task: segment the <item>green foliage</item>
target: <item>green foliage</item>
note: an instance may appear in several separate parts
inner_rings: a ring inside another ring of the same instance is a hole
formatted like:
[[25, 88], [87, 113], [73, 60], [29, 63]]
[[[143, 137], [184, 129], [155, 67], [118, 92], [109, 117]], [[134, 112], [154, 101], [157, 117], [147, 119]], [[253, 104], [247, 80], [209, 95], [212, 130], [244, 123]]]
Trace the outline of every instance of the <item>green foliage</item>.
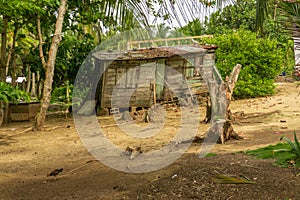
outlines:
[[300, 145], [296, 135], [296, 133], [294, 130], [294, 143], [288, 138], [284, 136], [281, 137], [280, 140], [285, 140], [290, 146], [292, 148], [291, 151], [293, 153], [297, 156], [298, 159], [300, 159]]
[[[114, 34], [121, 31], [148, 24], [146, 15], [138, 15], [144, 10], [137, 10], [133, 11], [128, 8], [139, 8], [136, 1], [102, 1], [98, 0], [86, 1], [79, 1], [69, 0], [64, 22], [62, 40], [58, 50], [55, 67], [55, 72], [53, 84], [54, 87], [59, 87], [67, 80], [74, 81], [78, 70], [85, 58], [95, 46], [97, 44], [103, 41], [110, 31]], [[44, 0], [40, 1], [32, 0], [2, 0], [0, 3], [1, 10], [0, 23], [0, 30], [1, 32], [4, 17], [8, 17], [7, 37], [7, 52], [11, 51], [12, 33], [14, 29], [18, 28], [16, 40], [16, 46], [14, 50], [18, 66], [22, 66], [16, 72], [18, 76], [26, 76], [26, 67], [31, 66], [31, 72], [40, 71], [41, 79], [45, 79], [45, 71], [42, 66], [39, 51], [39, 45], [37, 30], [37, 16], [41, 17], [41, 27], [44, 57], [47, 63], [49, 49], [53, 36], [58, 8], [60, 4], [60, 0]], [[9, 75], [13, 74], [11, 67], [9, 66]], [[6, 60], [8, 53], [5, 54]]]
[[[275, 159], [275, 164], [283, 167], [287, 167], [290, 165], [289, 162], [289, 161], [294, 160], [296, 159], [296, 155], [293, 153], [291, 151], [292, 150], [289, 144], [285, 143], [279, 143], [279, 144], [267, 146], [267, 147], [262, 148], [254, 150], [246, 151], [246, 154], [249, 155], [254, 156], [260, 159]], [[283, 149], [288, 149], [289, 151], [283, 151], [279, 153], [276, 153], [276, 151], [281, 150]], [[300, 167], [300, 162], [296, 162], [296, 166]]]
[[11, 85], [3, 82], [0, 82], [0, 101], [2, 101], [6, 103], [17, 103], [21, 101], [25, 101], [28, 102], [30, 101], [30, 97], [23, 91], [18, 89], [19, 88], [15, 88]]
[[283, 71], [287, 72], [288, 75], [292, 74], [294, 65], [295, 65], [294, 56], [294, 42], [292, 38], [292, 36], [286, 29], [281, 22], [286, 20], [287, 19], [282, 19], [282, 16], [278, 16], [276, 20], [269, 18], [265, 19], [263, 26], [263, 32], [262, 34], [267, 38], [277, 40], [277, 44], [278, 50], [279, 48], [282, 53], [283, 57]]
[[87, 55], [89, 54], [94, 47], [94, 42], [92, 37], [88, 34], [85, 35], [81, 38], [79, 38], [70, 34], [66, 34], [63, 38], [59, 48], [59, 51], [57, 55], [56, 63], [55, 68], [54, 83], [54, 87], [63, 85], [67, 80], [71, 82], [72, 83], [75, 81], [76, 75], [79, 69]]
[[224, 9], [216, 11], [217, 12], [212, 13], [210, 17], [205, 19], [205, 25], [207, 28], [206, 33], [209, 34], [218, 34], [227, 33], [229, 29], [230, 30], [237, 29], [243, 29], [253, 31], [255, 30], [255, 16], [256, 8], [255, 1], [253, 0], [245, 0], [241, 1], [237, 1], [235, 4], [231, 4], [225, 7]]
[[196, 19], [190, 22], [185, 26], [177, 30], [179, 32], [183, 34], [183, 35], [194, 36], [199, 36], [204, 34], [205, 32], [205, 27], [204, 29], [202, 22], [198, 19]]
[[277, 47], [277, 41], [263, 38], [257, 38], [256, 34], [249, 31], [241, 30], [224, 35], [216, 35], [214, 38], [206, 40], [207, 43], [214, 44], [220, 47], [216, 50], [216, 64], [223, 78], [229, 75], [234, 66], [239, 63], [243, 66], [238, 81], [234, 90], [234, 96], [240, 98], [263, 96], [269, 95], [274, 93], [274, 85], [273, 87], [274, 78], [281, 72], [282, 66], [282, 52]]
[[2, 0], [1, 2], [0, 0], [1, 14], [3, 14], [10, 17], [17, 17], [24, 16], [28, 17], [28, 15], [30, 16], [35, 13], [42, 12], [43, 12], [43, 9], [37, 5], [37, 4], [35, 0], [23, 0], [21, 1], [17, 0]]
[[[58, 102], [70, 103], [72, 101], [72, 97], [73, 87], [72, 85], [70, 86], [63, 86], [55, 88], [52, 92], [51, 97], [51, 103]], [[69, 98], [68, 100], [67, 93], [67, 88], [69, 91]]]
[[208, 157], [214, 157], [219, 155], [215, 153], [214, 153], [209, 153], [205, 156]]

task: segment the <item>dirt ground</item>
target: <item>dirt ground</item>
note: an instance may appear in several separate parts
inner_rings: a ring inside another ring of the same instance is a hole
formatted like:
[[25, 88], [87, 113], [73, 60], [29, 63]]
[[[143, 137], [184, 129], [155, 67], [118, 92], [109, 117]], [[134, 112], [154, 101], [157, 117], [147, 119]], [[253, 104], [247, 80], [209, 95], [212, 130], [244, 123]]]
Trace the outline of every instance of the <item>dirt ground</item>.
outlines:
[[[202, 144], [197, 142], [193, 143], [187, 152], [172, 164], [164, 168], [153, 172], [137, 174], [121, 172], [110, 168], [97, 161], [91, 156], [83, 145], [75, 128], [72, 116], [66, 119], [62, 116], [47, 118], [46, 131], [34, 132], [30, 131], [24, 132], [32, 123], [24, 122], [13, 123], [0, 127], [0, 199], [6, 200], [15, 199], [164, 199], [227, 199], [233, 200], [248, 199], [287, 199], [300, 200], [300, 176], [296, 177], [292, 168], [281, 168], [272, 165], [272, 160], [259, 160], [239, 152], [244, 150], [255, 149], [272, 144], [278, 143], [281, 135], [291, 136], [294, 130], [300, 135], [300, 110], [299, 97], [300, 88], [294, 83], [278, 83], [277, 94], [271, 97], [232, 101], [232, 112], [244, 111], [246, 115], [265, 113], [261, 116], [242, 119], [235, 122], [234, 129], [245, 139], [228, 141], [225, 145], [217, 144], [212, 151], [219, 156], [199, 158], [198, 153]], [[168, 111], [168, 116], [162, 132], [156, 136], [146, 139], [139, 140], [131, 139], [117, 127], [111, 124], [115, 124], [113, 117], [99, 117], [99, 120], [105, 131], [106, 136], [123, 150], [128, 146], [134, 147], [138, 145], [146, 152], [160, 148], [170, 141], [178, 125], [178, 118], [180, 111], [172, 109]], [[255, 184], [219, 184], [215, 178], [224, 174], [237, 177], [244, 177]], [[46, 175], [56, 168], [63, 168], [63, 172], [55, 177]], [[203, 136], [209, 125], [201, 124], [198, 131], [198, 136]], [[200, 114], [204, 113], [203, 108]]]

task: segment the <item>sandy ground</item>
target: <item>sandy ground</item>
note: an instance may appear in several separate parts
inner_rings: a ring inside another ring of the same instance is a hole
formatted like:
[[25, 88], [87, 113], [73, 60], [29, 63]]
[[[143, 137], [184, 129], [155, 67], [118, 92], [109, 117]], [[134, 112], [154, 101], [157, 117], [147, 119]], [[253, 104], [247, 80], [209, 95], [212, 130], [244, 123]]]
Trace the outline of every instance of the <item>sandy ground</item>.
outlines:
[[[291, 169], [284, 169], [271, 166], [272, 161], [262, 161], [240, 154], [231, 154], [236, 152], [265, 146], [279, 142], [279, 138], [284, 134], [290, 138], [295, 130], [300, 138], [300, 114], [299, 97], [300, 88], [296, 88], [296, 83], [278, 83], [276, 95], [269, 97], [232, 101], [232, 112], [244, 111], [246, 115], [266, 113], [259, 117], [242, 119], [235, 122], [234, 129], [245, 139], [241, 140], [230, 140], [225, 145], [217, 144], [212, 151], [219, 154], [219, 156], [199, 159], [198, 153], [202, 143], [194, 143], [182, 157], [172, 164], [162, 169], [153, 172], [137, 174], [120, 172], [104, 165], [91, 156], [81, 141], [76, 130], [72, 117], [66, 119], [62, 116], [47, 118], [46, 131], [34, 132], [22, 132], [32, 125], [28, 122], [13, 123], [0, 127], [0, 199], [287, 199], [300, 199], [300, 177], [296, 177]], [[145, 139], [130, 138], [116, 126], [109, 126], [116, 123], [112, 117], [99, 117], [100, 122], [107, 137], [116, 145], [125, 151], [127, 146], [134, 147], [140, 146], [145, 153], [161, 148], [170, 142], [180, 125], [178, 121], [180, 114], [180, 110], [171, 110], [167, 111], [167, 117], [163, 129], [156, 136]], [[233, 174], [237, 175], [241, 174], [256, 182], [256, 184], [242, 184], [226, 185], [213, 183], [212, 178], [219, 173]], [[62, 173], [55, 177], [46, 175], [56, 168], [63, 168]], [[198, 130], [198, 136], [203, 136], [209, 125], [201, 124]], [[266, 114], [274, 111], [279, 111], [272, 114]], [[205, 113], [202, 108], [200, 114]]]

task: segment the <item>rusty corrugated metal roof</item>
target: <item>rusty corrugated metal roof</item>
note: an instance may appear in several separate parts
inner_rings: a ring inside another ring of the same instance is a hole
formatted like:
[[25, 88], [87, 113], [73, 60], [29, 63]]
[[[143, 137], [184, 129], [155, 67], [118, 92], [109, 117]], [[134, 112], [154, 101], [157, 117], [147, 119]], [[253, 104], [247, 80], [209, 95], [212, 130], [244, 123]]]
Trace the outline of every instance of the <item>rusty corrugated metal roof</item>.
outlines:
[[183, 55], [198, 54], [206, 54], [208, 50], [214, 49], [218, 48], [216, 46], [208, 45], [204, 46], [177, 46], [165, 47], [161, 47], [146, 49], [141, 49], [126, 51], [120, 51], [108, 52], [102, 51], [96, 52], [92, 55], [96, 58], [102, 60], [137, 60], [146, 59], [161, 58], [165, 58], [170, 57], [176, 55], [185, 56]]

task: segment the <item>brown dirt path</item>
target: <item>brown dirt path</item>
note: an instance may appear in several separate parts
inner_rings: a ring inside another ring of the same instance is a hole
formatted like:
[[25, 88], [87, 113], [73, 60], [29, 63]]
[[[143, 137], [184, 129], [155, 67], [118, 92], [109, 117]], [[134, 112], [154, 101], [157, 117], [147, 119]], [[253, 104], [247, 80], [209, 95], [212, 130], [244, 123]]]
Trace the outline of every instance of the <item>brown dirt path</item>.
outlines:
[[[116, 171], [94, 160], [82, 144], [74, 126], [72, 118], [66, 119], [62, 117], [48, 119], [46, 124], [49, 129], [56, 127], [56, 129], [46, 131], [21, 133], [31, 125], [29, 122], [15, 123], [0, 127], [0, 199], [6, 200], [15, 199], [296, 199], [300, 199], [300, 177], [295, 177], [292, 170], [271, 166], [272, 160], [259, 160], [240, 154], [231, 154], [234, 152], [256, 148], [279, 142], [279, 138], [283, 133], [290, 137], [295, 129], [300, 134], [300, 111], [298, 91], [294, 83], [279, 83], [278, 88], [278, 93], [272, 97], [233, 101], [232, 106], [232, 112], [243, 111], [247, 113], [268, 112], [279, 109], [280, 113], [240, 121], [234, 128], [246, 139], [229, 141], [224, 145], [217, 144], [212, 151], [222, 155], [198, 159], [197, 153], [202, 144], [194, 143], [187, 153], [170, 166], [154, 172], [142, 174], [130, 174]], [[159, 148], [170, 140], [170, 136], [176, 127], [174, 123], [177, 113], [170, 114], [175, 119], [166, 123], [166, 132], [156, 139], [140, 143], [143, 149], [148, 150]], [[224, 185], [214, 183], [213, 178], [217, 173], [222, 173], [245, 176], [257, 184], [245, 184]], [[110, 127], [106, 130], [122, 148], [127, 146], [122, 137], [114, 137], [115, 129]], [[63, 172], [56, 177], [47, 177], [47, 173], [56, 168], [64, 168]], [[202, 136], [206, 129], [207, 125], [201, 125], [198, 134]], [[134, 141], [128, 141], [128, 145], [135, 144]], [[108, 123], [112, 123], [111, 119], [105, 119]]]

